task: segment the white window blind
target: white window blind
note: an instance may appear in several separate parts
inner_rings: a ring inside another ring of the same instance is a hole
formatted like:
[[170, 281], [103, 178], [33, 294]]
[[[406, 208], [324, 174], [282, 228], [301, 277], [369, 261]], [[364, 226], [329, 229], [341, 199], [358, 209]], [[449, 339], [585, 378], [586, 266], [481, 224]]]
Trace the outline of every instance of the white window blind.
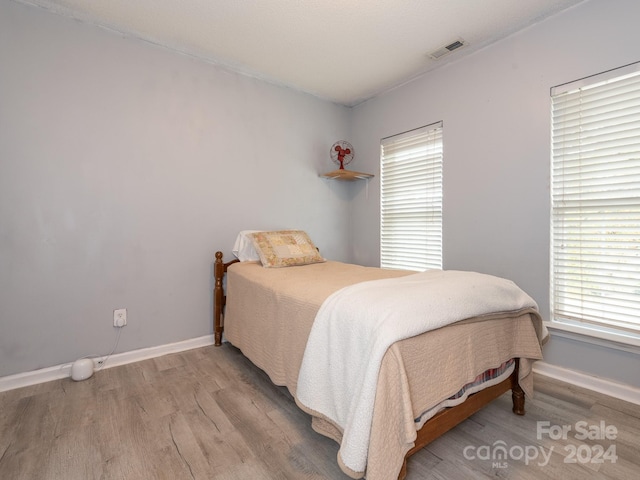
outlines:
[[381, 145], [381, 267], [421, 271], [431, 268], [442, 268], [442, 165], [443, 159], [442, 122], [383, 139]]
[[606, 77], [593, 77], [579, 83], [558, 87], [552, 90], [552, 314], [555, 321], [640, 333], [640, 73], [607, 72]]

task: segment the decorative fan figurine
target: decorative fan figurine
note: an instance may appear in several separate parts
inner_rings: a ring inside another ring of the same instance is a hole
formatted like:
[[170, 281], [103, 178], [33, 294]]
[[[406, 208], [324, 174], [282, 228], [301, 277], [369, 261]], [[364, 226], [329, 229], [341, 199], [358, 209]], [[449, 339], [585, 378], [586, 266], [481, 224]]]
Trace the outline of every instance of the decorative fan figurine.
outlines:
[[319, 175], [325, 178], [346, 181], [367, 180], [375, 176], [374, 175], [345, 169], [345, 166], [351, 163], [355, 155], [355, 151], [353, 147], [348, 141], [341, 140], [334, 143], [330, 149], [330, 157], [334, 163], [339, 164], [339, 169]]
[[355, 152], [353, 147], [348, 141], [341, 140], [334, 143], [330, 150], [330, 154], [331, 158], [334, 163], [339, 164], [339, 169], [344, 171], [344, 166], [348, 165], [352, 161], [354, 157]]

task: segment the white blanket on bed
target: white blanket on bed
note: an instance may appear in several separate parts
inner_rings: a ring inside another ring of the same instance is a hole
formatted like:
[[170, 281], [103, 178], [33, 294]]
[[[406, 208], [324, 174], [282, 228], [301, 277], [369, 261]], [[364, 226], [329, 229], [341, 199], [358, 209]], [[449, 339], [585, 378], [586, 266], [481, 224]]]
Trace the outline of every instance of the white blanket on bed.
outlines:
[[509, 280], [473, 272], [432, 270], [403, 277], [364, 282], [343, 288], [327, 298], [318, 312], [308, 340], [299, 375], [296, 396], [301, 405], [328, 418], [341, 427], [344, 433], [339, 454], [342, 464], [355, 472], [365, 472], [378, 374], [383, 356], [389, 347], [397, 341], [462, 320], [487, 314], [514, 311], [537, 306], [534, 300]]

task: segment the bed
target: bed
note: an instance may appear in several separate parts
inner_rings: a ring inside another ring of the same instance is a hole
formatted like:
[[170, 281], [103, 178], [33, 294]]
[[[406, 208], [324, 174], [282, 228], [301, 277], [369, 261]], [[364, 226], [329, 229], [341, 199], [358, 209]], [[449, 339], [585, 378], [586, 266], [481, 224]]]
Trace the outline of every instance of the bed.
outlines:
[[[257, 366], [266, 372], [275, 385], [287, 386], [299, 407], [311, 415], [313, 429], [341, 444], [338, 461], [342, 470], [351, 477], [372, 480], [402, 478], [406, 475], [406, 461], [410, 456], [508, 390], [512, 391], [514, 414], [523, 415], [525, 393], [530, 396], [533, 390], [531, 365], [541, 357], [541, 344], [547, 334], [535, 305], [506, 311], [499, 311], [473, 316], [392, 342], [385, 350], [376, 373], [374, 391], [364, 444], [347, 445], [354, 436], [335, 416], [317, 408], [304, 397], [323, 396], [325, 385], [300, 374], [323, 364], [308, 352], [319, 322], [314, 323], [333, 299], [355, 287], [374, 285], [384, 286], [417, 279], [415, 272], [389, 270], [321, 260], [285, 268], [265, 268], [263, 261], [224, 261], [222, 252], [216, 252], [214, 267], [214, 324], [215, 344], [220, 346], [223, 336]], [[337, 370], [349, 373], [348, 362], [341, 359]], [[312, 387], [320, 388], [320, 395], [308, 391]], [[320, 338], [315, 342], [338, 343]], [[364, 460], [353, 459], [362, 455]]]

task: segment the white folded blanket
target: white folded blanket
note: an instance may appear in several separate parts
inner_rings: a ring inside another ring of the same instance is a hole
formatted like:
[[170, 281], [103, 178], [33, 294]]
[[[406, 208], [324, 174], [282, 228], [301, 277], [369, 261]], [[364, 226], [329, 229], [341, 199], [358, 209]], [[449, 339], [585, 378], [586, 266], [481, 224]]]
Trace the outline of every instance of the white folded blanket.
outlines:
[[409, 276], [364, 282], [346, 287], [330, 295], [319, 309], [308, 340], [299, 375], [296, 396], [299, 403], [310, 411], [323, 415], [342, 428], [343, 437], [339, 453], [342, 464], [355, 473], [365, 472], [378, 374], [384, 354], [393, 343], [455, 322], [483, 315], [537, 307], [536, 302], [511, 281], [493, 276], [472, 272], [431, 270]]

